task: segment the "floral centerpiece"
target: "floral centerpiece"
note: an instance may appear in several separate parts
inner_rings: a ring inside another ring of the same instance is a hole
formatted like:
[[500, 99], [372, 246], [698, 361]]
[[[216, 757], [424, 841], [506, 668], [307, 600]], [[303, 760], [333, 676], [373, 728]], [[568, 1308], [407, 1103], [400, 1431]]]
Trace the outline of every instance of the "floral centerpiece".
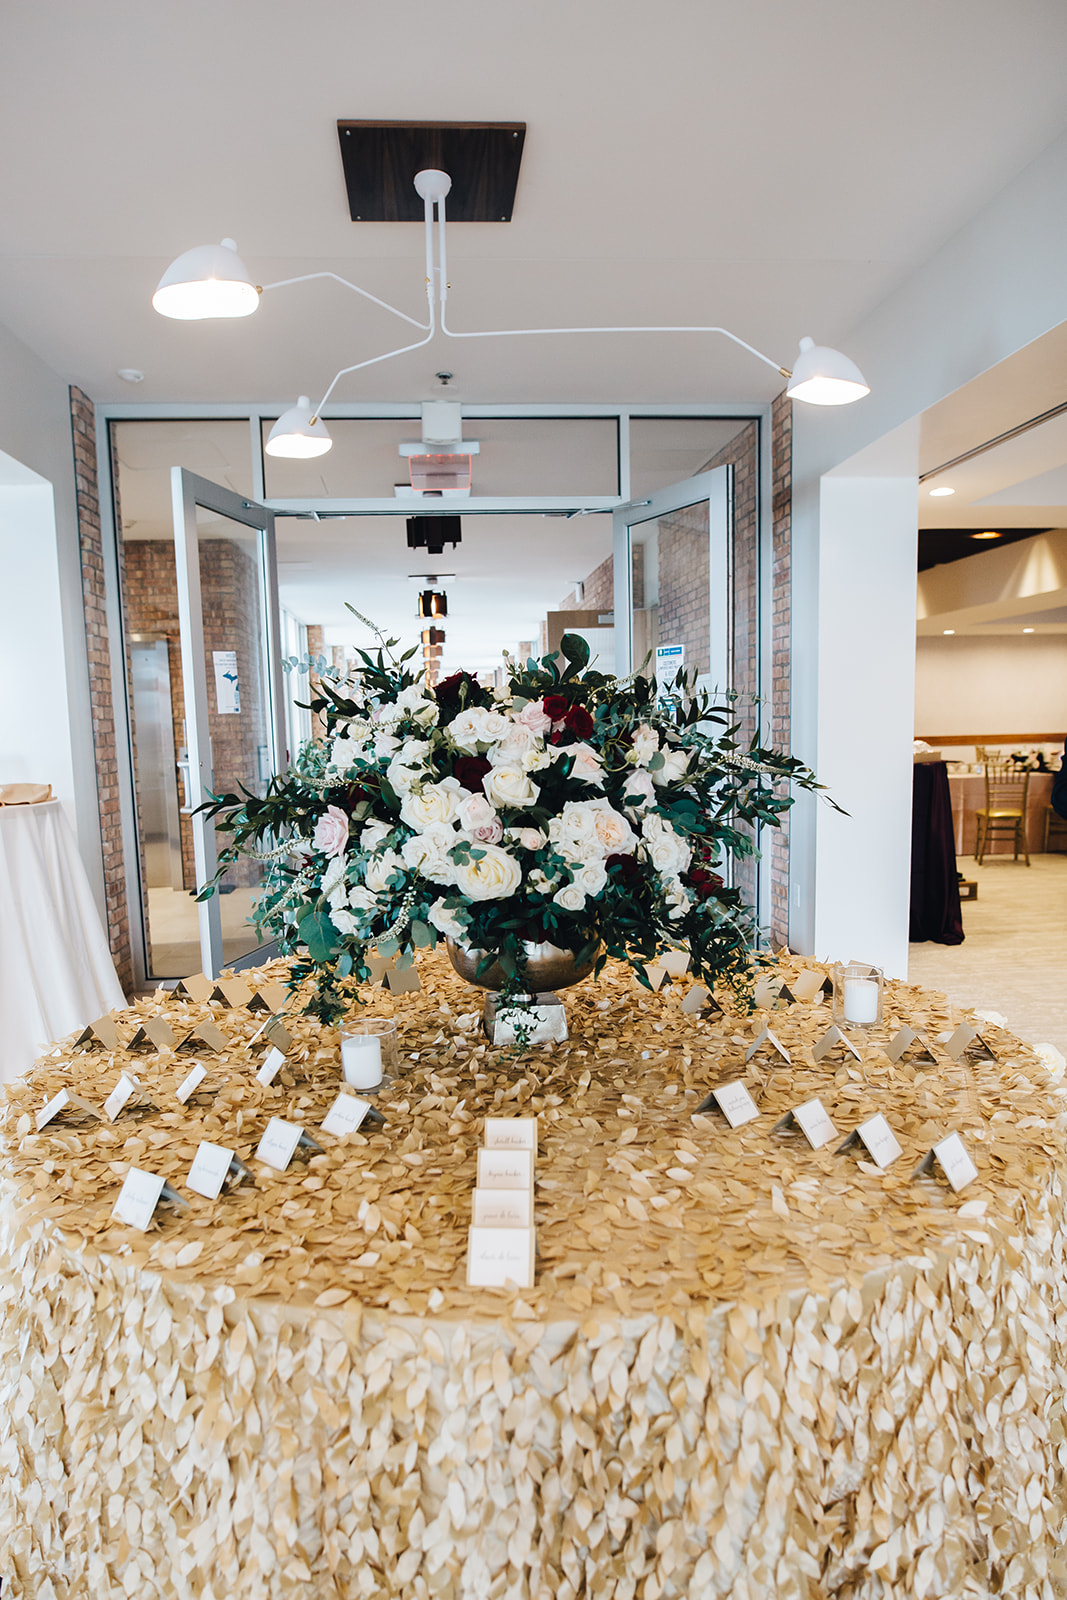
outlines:
[[206, 804], [231, 837], [220, 857], [220, 873], [243, 851], [269, 863], [256, 921], [293, 959], [292, 982], [316, 978], [309, 1009], [325, 1021], [337, 1021], [369, 974], [368, 954], [396, 956], [403, 965], [444, 938], [480, 953], [482, 969], [498, 963], [513, 994], [524, 988], [524, 953], [530, 941], [548, 941], [598, 969], [609, 956], [628, 961], [646, 983], [643, 965], [667, 948], [687, 948], [694, 973], [709, 986], [721, 979], [742, 990], [751, 974], [755, 913], [723, 879], [724, 860], [755, 850], [747, 824], [774, 824], [791, 802], [789, 783], [816, 789], [815, 777], [797, 759], [752, 744], [740, 749], [731, 707], [716, 707], [684, 677], [665, 701], [648, 677], [620, 680], [589, 669], [587, 642], [567, 634], [558, 654], [520, 665], [505, 657], [509, 681], [490, 690], [462, 671], [431, 687], [407, 665], [415, 652], [394, 659], [395, 640], [383, 641], [343, 679], [322, 678], [311, 708], [323, 715], [326, 738], [306, 745], [290, 771], [271, 780], [265, 796], [222, 794]]

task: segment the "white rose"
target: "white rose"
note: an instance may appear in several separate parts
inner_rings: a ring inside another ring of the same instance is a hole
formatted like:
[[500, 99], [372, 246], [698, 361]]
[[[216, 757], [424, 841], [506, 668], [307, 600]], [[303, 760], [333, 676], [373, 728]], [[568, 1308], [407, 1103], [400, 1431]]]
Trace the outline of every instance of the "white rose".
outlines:
[[330, 769], [336, 770], [343, 773], [349, 771], [357, 760], [361, 759], [364, 753], [361, 745], [352, 739], [344, 738], [335, 738], [333, 744], [328, 765]]
[[663, 764], [658, 770], [654, 770], [651, 775], [655, 784], [660, 786], [679, 781], [686, 773], [689, 763], [689, 754], [682, 750], [669, 748], [663, 752]]
[[659, 749], [659, 738], [657, 733], [646, 724], [642, 724], [634, 731], [630, 754], [630, 758], [635, 764], [644, 766]]
[[356, 935], [361, 932], [362, 924], [351, 912], [341, 909], [332, 909], [330, 913], [330, 920], [342, 935]]
[[390, 761], [386, 775], [389, 784], [398, 795], [406, 795], [421, 777], [430, 748], [429, 742], [409, 739]]
[[491, 747], [487, 753], [492, 766], [521, 764], [523, 757], [533, 751], [538, 742], [536, 736], [528, 727], [516, 722], [511, 722], [506, 736]]
[[629, 810], [639, 812], [647, 808], [655, 800], [655, 789], [652, 776], [646, 769], [629, 774], [623, 792], [623, 800], [630, 802]]
[[562, 854], [582, 858], [597, 856], [600, 852], [593, 802], [566, 802], [561, 813], [548, 821], [548, 837]]
[[585, 894], [577, 883], [571, 883], [564, 886], [555, 893], [553, 897], [554, 903], [559, 904], [561, 908], [569, 912], [579, 912], [584, 908], [586, 900]]
[[496, 811], [484, 795], [473, 794], [467, 797], [459, 806], [458, 817], [460, 827], [475, 840], [487, 843], [497, 843], [503, 835], [503, 829]]
[[603, 786], [603, 767], [599, 754], [587, 743], [583, 742], [566, 748], [564, 753], [574, 758], [569, 777], [597, 786]]
[[479, 859], [470, 859], [466, 864], [457, 864], [455, 868], [457, 889], [468, 899], [477, 901], [505, 898], [514, 893], [521, 883], [522, 873], [517, 861], [500, 846], [489, 844], [480, 847]]
[[596, 837], [605, 855], [630, 853], [637, 843], [637, 837], [626, 818], [612, 807], [605, 798], [591, 802]]
[[450, 777], [434, 783], [428, 783], [408, 794], [401, 808], [401, 819], [420, 834], [432, 823], [453, 823], [458, 816], [463, 791], [457, 779]]
[[477, 752], [479, 746], [493, 744], [505, 738], [511, 725], [508, 717], [502, 712], [488, 708], [474, 707], [460, 713], [448, 726], [447, 731], [458, 748], [473, 754]]
[[583, 863], [578, 869], [573, 871], [573, 882], [585, 895], [596, 897], [601, 893], [607, 882], [607, 871], [602, 862], [598, 861]]
[[690, 899], [685, 888], [678, 877], [673, 877], [669, 882], [666, 889], [666, 901], [672, 908], [669, 913], [669, 918], [676, 921], [689, 910]]
[[482, 780], [485, 793], [494, 806], [502, 809], [528, 807], [536, 803], [539, 792], [527, 775], [519, 767], [498, 767], [490, 771]]
[[389, 849], [368, 862], [364, 871], [364, 882], [367, 888], [376, 893], [382, 892], [390, 887], [388, 880], [399, 871], [403, 872], [405, 863], [403, 859], [395, 850]]
[[535, 869], [529, 876], [528, 883], [533, 891], [540, 894], [548, 894], [552, 892], [553, 885], [556, 880], [555, 875], [551, 878], [539, 869]]
[[401, 854], [407, 866], [433, 882], [450, 886], [455, 880], [455, 865], [448, 853], [457, 842], [457, 835], [451, 825], [439, 822], [430, 824], [425, 831], [407, 840], [402, 848]]
[[369, 911], [376, 908], [376, 897], [370, 890], [362, 886], [357, 886], [350, 891], [348, 898], [348, 903], [354, 910]]
[[429, 727], [437, 722], [439, 713], [436, 701], [428, 692], [422, 683], [410, 686], [399, 694], [396, 703], [397, 710], [406, 712], [411, 718], [422, 726]]
[[365, 850], [372, 850], [382, 843], [392, 830], [392, 825], [383, 821], [376, 820], [367, 824], [362, 830], [360, 836], [360, 847]]
[[382, 730], [377, 732], [374, 739], [374, 753], [376, 758], [391, 757], [400, 747], [400, 740], [387, 731]]
[[436, 901], [428, 913], [428, 920], [438, 931], [455, 940], [462, 941], [466, 935], [467, 923], [456, 910], [447, 908], [443, 901]]
[[642, 819], [642, 831], [650, 861], [657, 872], [665, 875], [676, 876], [688, 868], [691, 857], [691, 848], [665, 819], [653, 812]]
[[540, 747], [533, 749], [522, 757], [521, 764], [524, 771], [530, 772], [544, 769], [552, 764], [553, 756], [547, 749]]

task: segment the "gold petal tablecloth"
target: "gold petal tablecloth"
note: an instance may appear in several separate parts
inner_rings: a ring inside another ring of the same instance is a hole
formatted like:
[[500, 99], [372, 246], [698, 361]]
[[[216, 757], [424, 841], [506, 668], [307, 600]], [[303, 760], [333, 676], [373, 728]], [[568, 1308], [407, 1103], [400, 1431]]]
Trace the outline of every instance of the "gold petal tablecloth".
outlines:
[[[14, 1596], [304, 1600], [354, 1596], [743, 1600], [912, 1600], [945, 1595], [1045, 1600], [1067, 1594], [1067, 1456], [1062, 1400], [1067, 1369], [1062, 1093], [1032, 1049], [988, 1026], [997, 1064], [892, 1067], [879, 1047], [898, 1020], [937, 1036], [957, 1021], [941, 997], [890, 984], [885, 1029], [867, 1031], [862, 1060], [812, 1062], [811, 1045], [829, 1022], [826, 1005], [778, 1009], [771, 1020], [794, 1065], [756, 1075], [761, 1120], [736, 1131], [694, 1111], [709, 1084], [738, 1070], [767, 1013], [695, 1019], [678, 1010], [684, 984], [653, 998], [618, 968], [570, 993], [571, 1041], [518, 1058], [490, 1049], [471, 1028], [475, 997], [439, 960], [425, 961], [422, 994], [367, 997], [401, 1024], [401, 1079], [381, 1096], [387, 1129], [326, 1144], [326, 1153], [212, 1203], [186, 1192], [192, 1208], [142, 1236], [109, 1221], [125, 1169], [144, 1166], [180, 1186], [201, 1138], [250, 1157], [270, 1114], [316, 1128], [338, 1089], [336, 1034], [300, 1018], [293, 1060], [268, 1090], [256, 1084], [246, 1048], [256, 1016], [157, 995], [129, 1010], [123, 1026], [159, 1011], [180, 1031], [210, 1015], [228, 1036], [221, 1092], [181, 1110], [172, 1096], [189, 1063], [166, 1054], [135, 1060], [158, 1109], [101, 1127], [33, 1129], [33, 1112], [65, 1082], [99, 1102], [131, 1059], [57, 1049], [6, 1095], [0, 1338], [0, 1569]], [[465, 1234], [484, 1115], [539, 1114], [537, 1287], [521, 1293], [464, 1287]], [[842, 1133], [881, 1109], [905, 1150], [888, 1173], [771, 1129], [780, 1114], [818, 1093]], [[922, 1152], [951, 1128], [962, 1132], [981, 1175], [962, 1195], [911, 1174]]]

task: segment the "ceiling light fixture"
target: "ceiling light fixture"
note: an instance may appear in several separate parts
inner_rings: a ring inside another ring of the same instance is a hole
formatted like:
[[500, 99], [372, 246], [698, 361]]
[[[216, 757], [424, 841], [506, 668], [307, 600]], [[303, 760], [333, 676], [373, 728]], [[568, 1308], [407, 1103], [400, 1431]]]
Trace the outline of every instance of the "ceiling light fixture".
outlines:
[[946, 636], [954, 635], [956, 630], [952, 629], [944, 629], [942, 633]]
[[946, 486], [943, 486], [934, 488], [929, 491], [931, 497], [940, 497], [951, 496], [956, 492], [954, 488]]
[[1002, 536], [1000, 532], [995, 530], [985, 530], [971, 533], [970, 538], [977, 540], [982, 540], [986, 541], [999, 539]]
[[418, 604], [418, 615], [420, 619], [430, 619], [443, 618], [447, 616], [447, 597], [445, 593], [428, 589], [420, 592]]
[[270, 456], [297, 459], [309, 459], [325, 454], [332, 446], [332, 439], [321, 418], [312, 414], [310, 398], [305, 395], [299, 397], [297, 404], [283, 413], [273, 425], [264, 448]]
[[1025, 634], [1033, 634], [1036, 630], [1032, 627], [1024, 627], [1021, 631]]
[[[792, 371], [725, 328], [717, 325], [564, 327], [459, 331], [447, 326], [448, 282], [446, 232], [446, 198], [452, 186], [449, 175], [431, 168], [416, 174], [413, 185], [424, 202], [425, 272], [428, 318], [423, 323], [337, 274], [327, 271], [305, 274], [261, 287], [254, 285], [231, 240], [185, 252], [167, 269], [153, 297], [153, 306], [164, 315], [184, 319], [244, 316], [254, 311], [263, 292], [321, 278], [330, 278], [407, 322], [424, 336], [416, 341], [339, 369], [306, 422], [312, 430], [319, 424], [321, 412], [341, 377], [426, 346], [439, 332], [450, 340], [565, 335], [657, 333], [708, 334], [724, 337], [786, 378], [789, 397], [817, 405], [849, 404], [871, 392], [861, 372], [848, 357], [805, 336], [800, 342], [800, 353]], [[266, 449], [272, 454], [317, 454], [330, 448], [329, 435], [321, 432], [322, 451]], [[280, 424], [291, 416], [289, 412], [272, 430], [271, 438], [281, 439]], [[310, 437], [305, 427], [300, 437]]]
[[253, 283], [247, 269], [238, 255], [235, 241], [227, 238], [218, 244], [195, 247], [183, 253], [170, 265], [159, 282], [152, 300], [153, 307], [164, 316], [180, 320], [245, 317], [256, 310], [262, 290]]

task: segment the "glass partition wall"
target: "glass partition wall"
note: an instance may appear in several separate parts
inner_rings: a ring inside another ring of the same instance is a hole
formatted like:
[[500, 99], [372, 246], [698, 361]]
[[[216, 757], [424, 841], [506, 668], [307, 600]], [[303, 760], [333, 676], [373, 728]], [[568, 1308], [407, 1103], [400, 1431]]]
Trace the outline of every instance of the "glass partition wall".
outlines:
[[[760, 418], [584, 407], [593, 414], [488, 415], [488, 408], [464, 407], [464, 438], [479, 441], [470, 498], [436, 505], [412, 498], [398, 445], [419, 436], [418, 407], [329, 419], [335, 449], [315, 462], [278, 461], [261, 452], [273, 415], [269, 410], [188, 419], [131, 414], [110, 418], [119, 577], [125, 630], [132, 787], [124, 838], [140, 894], [131, 894], [131, 927], [143, 932], [143, 980], [172, 979], [200, 969], [188, 758], [169, 476], [178, 465], [250, 501], [263, 499], [275, 512], [281, 656], [343, 667], [356, 649], [374, 643], [345, 601], [393, 636], [429, 651], [427, 661], [440, 676], [464, 666], [489, 682], [502, 680], [501, 653], [540, 654], [557, 647], [564, 631], [583, 632], [602, 671], [618, 670], [661, 645], [684, 643], [686, 662], [712, 687], [734, 686], [743, 738], [756, 729], [760, 662]], [[208, 720], [217, 789], [243, 782], [258, 793], [269, 778], [267, 696], [255, 641], [263, 636], [262, 599], [246, 584], [253, 532], [200, 510], [197, 517]], [[256, 869], [251, 862], [230, 874], [219, 899], [223, 958], [231, 963], [258, 943], [248, 918], [256, 893]], [[284, 763], [313, 732], [306, 670], [284, 674], [279, 760]], [[730, 468], [716, 546], [707, 496], [660, 511], [651, 503], [668, 486], [722, 466]], [[443, 510], [460, 517], [460, 541], [434, 552], [408, 543], [406, 517]], [[628, 501], [632, 515], [628, 615], [619, 615], [611, 511]], [[430, 631], [418, 614], [419, 594], [429, 587], [448, 608]], [[734, 875], [748, 897], [761, 893], [756, 870], [746, 861]], [[237, 655], [235, 696], [228, 702], [228, 661]]]

